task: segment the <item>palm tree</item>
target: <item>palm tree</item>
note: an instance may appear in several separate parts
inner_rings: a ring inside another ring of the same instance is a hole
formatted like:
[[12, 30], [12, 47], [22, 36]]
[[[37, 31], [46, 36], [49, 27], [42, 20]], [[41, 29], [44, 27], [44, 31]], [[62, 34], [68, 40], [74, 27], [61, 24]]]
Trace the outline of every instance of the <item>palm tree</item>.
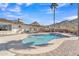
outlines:
[[58, 5], [57, 3], [52, 3], [51, 6], [50, 6], [53, 12], [53, 16], [54, 26], [54, 32], [55, 30], [55, 15], [56, 9]]
[[[52, 9], [54, 13], [54, 18], [53, 16], [54, 22], [54, 32], [55, 30], [55, 11], [58, 5], [57, 3], [52, 3], [51, 5], [51, 9]], [[77, 34], [79, 37], [79, 3], [77, 4], [78, 8], [78, 30]], [[73, 4], [71, 3], [70, 3], [71, 5]]]

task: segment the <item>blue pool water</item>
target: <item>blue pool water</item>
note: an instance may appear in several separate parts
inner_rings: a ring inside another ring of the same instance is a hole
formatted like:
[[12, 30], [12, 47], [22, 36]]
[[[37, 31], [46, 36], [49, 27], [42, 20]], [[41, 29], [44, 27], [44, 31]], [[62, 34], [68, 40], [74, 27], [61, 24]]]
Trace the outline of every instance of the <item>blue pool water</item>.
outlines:
[[58, 39], [56, 38], [61, 38], [66, 37], [64, 35], [56, 34], [36, 34], [38, 35], [34, 34], [36, 35], [31, 35], [26, 38], [21, 42], [24, 44], [29, 44], [29, 43], [33, 45], [42, 45], [46, 44], [51, 40]]

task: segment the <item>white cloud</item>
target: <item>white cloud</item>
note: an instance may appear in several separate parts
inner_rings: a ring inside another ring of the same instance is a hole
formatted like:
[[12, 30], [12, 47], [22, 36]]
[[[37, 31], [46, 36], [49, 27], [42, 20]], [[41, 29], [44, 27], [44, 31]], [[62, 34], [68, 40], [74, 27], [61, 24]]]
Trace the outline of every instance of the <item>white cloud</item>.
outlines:
[[11, 19], [9, 18], [14, 19], [23, 18], [23, 15], [19, 15], [21, 16], [14, 15], [9, 13], [10, 14], [5, 14], [6, 18], [8, 18]]
[[[69, 4], [67, 3], [56, 3], [59, 5], [56, 7], [60, 8], [58, 7], [62, 7]], [[51, 5], [51, 3], [49, 4], [45, 3], [41, 3], [38, 5]]]
[[14, 8], [8, 9], [8, 11], [20, 13], [21, 11], [21, 7], [16, 5]]
[[68, 5], [67, 3], [59, 3], [58, 6], [58, 8]]
[[32, 5], [34, 3], [26, 3], [26, 5], [27, 7]]
[[21, 6], [22, 5], [24, 4], [22, 3], [17, 3], [17, 5]]
[[0, 3], [0, 9], [3, 11], [5, 11], [9, 4], [7, 3]]
[[27, 6], [27, 7], [32, 5], [34, 3], [16, 3], [16, 5], [20, 6], [24, 5]]
[[54, 12], [50, 9], [47, 9], [46, 14], [52, 14]]
[[12, 17], [14, 18], [17, 17], [9, 12], [5, 12], [7, 13], [2, 14], [7, 17]]
[[49, 5], [47, 4], [52, 5], [49, 3], [39, 3], [39, 5]]
[[78, 18], [78, 16], [70, 16], [63, 19], [72, 20]]
[[[47, 14], [52, 14], [53, 13], [53, 9], [52, 11], [50, 7], [49, 9], [41, 10], [41, 11], [46, 13]], [[65, 3], [59, 3], [57, 7], [58, 8], [62, 7], [69, 4]], [[58, 12], [57, 10], [56, 13], [59, 13], [60, 11]], [[44, 5], [46, 5], [45, 3]], [[61, 12], [62, 12], [63, 11], [61, 11]]]
[[[45, 12], [45, 14], [53, 14], [54, 13], [52, 9], [48, 9], [42, 12]], [[54, 12], [56, 13], [60, 13], [61, 11], [60, 12], [58, 11]]]
[[16, 16], [11, 14], [9, 14], [5, 16], [10, 17], [16, 18]]

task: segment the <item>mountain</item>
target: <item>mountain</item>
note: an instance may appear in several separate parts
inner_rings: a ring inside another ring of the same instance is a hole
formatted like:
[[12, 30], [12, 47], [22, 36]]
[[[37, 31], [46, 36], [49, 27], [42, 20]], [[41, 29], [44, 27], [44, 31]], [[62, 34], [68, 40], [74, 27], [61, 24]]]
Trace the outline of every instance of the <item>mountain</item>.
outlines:
[[36, 21], [32, 23], [29, 25], [36, 26], [42, 26], [37, 22]]
[[[59, 29], [63, 30], [61, 29], [67, 30], [73, 32], [77, 32], [78, 30], [78, 19], [74, 19], [69, 21], [67, 20], [63, 21], [59, 23], [56, 23], [55, 25], [55, 29]], [[52, 25], [49, 25], [51, 29], [54, 28], [54, 24], [50, 24]]]

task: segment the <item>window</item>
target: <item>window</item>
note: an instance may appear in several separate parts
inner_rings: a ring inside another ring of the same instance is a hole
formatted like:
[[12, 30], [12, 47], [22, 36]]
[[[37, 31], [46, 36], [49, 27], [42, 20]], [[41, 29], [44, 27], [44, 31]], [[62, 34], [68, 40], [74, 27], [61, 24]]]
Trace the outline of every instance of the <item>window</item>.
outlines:
[[3, 24], [0, 23], [0, 31], [7, 31], [11, 30], [11, 25]]

